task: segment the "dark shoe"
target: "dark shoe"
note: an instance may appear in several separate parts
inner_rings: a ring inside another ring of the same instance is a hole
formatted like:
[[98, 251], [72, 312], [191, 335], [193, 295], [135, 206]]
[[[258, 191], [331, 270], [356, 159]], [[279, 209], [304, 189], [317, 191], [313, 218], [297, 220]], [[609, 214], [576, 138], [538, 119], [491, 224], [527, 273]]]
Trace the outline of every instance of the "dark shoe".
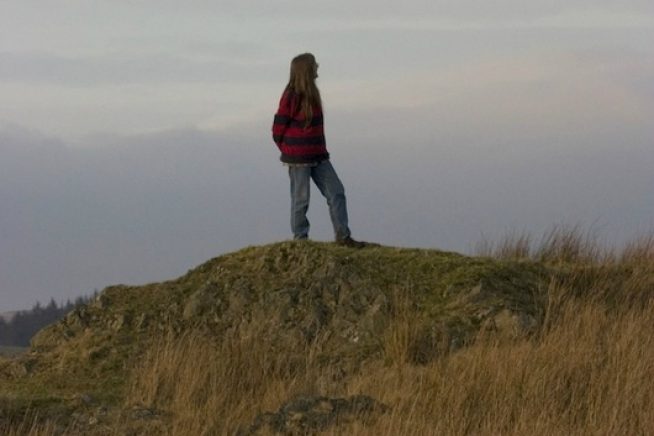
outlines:
[[339, 245], [352, 248], [363, 248], [367, 246], [367, 243], [361, 241], [357, 241], [348, 236], [348, 237], [341, 239], [337, 240], [335, 244]]

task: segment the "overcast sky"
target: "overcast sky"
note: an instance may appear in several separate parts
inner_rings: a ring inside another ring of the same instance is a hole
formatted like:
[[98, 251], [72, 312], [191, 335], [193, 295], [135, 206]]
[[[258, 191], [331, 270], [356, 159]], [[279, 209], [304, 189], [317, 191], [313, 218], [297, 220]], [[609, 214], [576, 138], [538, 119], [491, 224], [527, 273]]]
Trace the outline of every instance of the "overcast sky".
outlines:
[[[135, 284], [174, 278], [209, 258], [252, 244], [263, 244], [288, 238], [288, 178], [270, 136], [270, 125], [294, 55], [311, 50], [320, 62], [319, 84], [324, 100], [328, 150], [347, 191], [353, 236], [386, 244], [468, 251], [482, 236], [498, 240], [504, 233], [527, 231], [538, 235], [556, 223], [580, 224], [596, 229], [608, 242], [618, 244], [654, 229], [654, 216], [654, 2], [648, 1], [558, 0], [537, 3], [514, 0], [462, 1], [335, 1], [316, 3], [301, 1], [8, 1], [0, 4], [0, 311], [28, 308], [37, 300], [73, 298], [114, 283]], [[313, 239], [330, 240], [332, 235], [323, 199], [314, 190], [310, 213]]]

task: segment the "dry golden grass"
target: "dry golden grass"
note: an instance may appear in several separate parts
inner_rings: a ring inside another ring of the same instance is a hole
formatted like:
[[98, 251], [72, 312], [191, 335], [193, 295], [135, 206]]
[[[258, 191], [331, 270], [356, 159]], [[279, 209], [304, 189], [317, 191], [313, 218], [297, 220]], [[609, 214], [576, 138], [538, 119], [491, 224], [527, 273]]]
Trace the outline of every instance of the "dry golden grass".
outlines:
[[[559, 224], [553, 226], [543, 234], [537, 244], [534, 243], [535, 237], [525, 232], [519, 233], [513, 232], [508, 234], [497, 243], [482, 239], [475, 247], [475, 253], [480, 256], [493, 257], [499, 259], [528, 259], [545, 262], [554, 263], [560, 262], [590, 264], [614, 262], [616, 256], [614, 250], [603, 245], [597, 232], [592, 230], [584, 231], [581, 225], [569, 225]], [[623, 253], [632, 253], [638, 257], [642, 254], [639, 249], [647, 248], [651, 250], [654, 246], [654, 240], [650, 240], [650, 245], [642, 244], [649, 238], [640, 238], [633, 244], [633, 248], [626, 247]]]
[[[218, 343], [198, 331], [163, 339], [146, 353], [134, 372], [124, 408], [143, 407], [166, 411], [158, 426], [151, 427], [151, 434], [194, 435], [232, 434], [238, 429], [246, 428], [260, 412], [274, 411], [297, 394], [317, 394], [331, 396], [368, 395], [392, 408], [367, 426], [356, 422], [328, 429], [326, 435], [478, 435], [641, 435], [654, 434], [654, 238], [649, 236], [627, 246], [622, 253], [599, 249], [595, 239], [581, 235], [576, 228], [549, 235], [537, 250], [529, 246], [530, 237], [523, 235], [505, 241], [491, 254], [503, 258], [528, 257], [554, 263], [566, 262], [567, 278], [552, 277], [543, 326], [538, 334], [517, 339], [500, 338], [484, 333], [470, 346], [437, 359], [424, 366], [412, 365], [410, 346], [420, 320], [407, 296], [398, 288], [394, 300], [391, 326], [383, 337], [384, 359], [371, 362], [355, 373], [340, 378], [315, 358], [321, 346], [320, 337], [311, 345], [299, 343], [292, 354], [277, 353], [261, 340], [267, 327], [264, 319], [253, 320]], [[0, 428], [0, 434], [56, 435], [54, 428], [41, 427], [26, 420], [21, 427]], [[115, 434], [126, 434], [132, 427], [129, 421], [116, 422]]]
[[41, 423], [37, 415], [30, 416], [26, 415], [20, 423], [16, 423], [12, 425], [8, 424], [3, 425], [0, 421], [0, 433], [4, 436], [51, 436], [61, 434], [62, 430], [57, 425], [52, 422]]
[[600, 434], [654, 434], [654, 413], [652, 406], [654, 383], [653, 307], [621, 314], [610, 314], [602, 307], [571, 303], [567, 305], [559, 323], [540, 339], [505, 342], [484, 338], [474, 345], [421, 368], [407, 367], [391, 371], [383, 368], [356, 378], [347, 389], [364, 392], [392, 406], [393, 413], [380, 419], [373, 428], [361, 429], [358, 434]]
[[[640, 258], [637, 263], [648, 267], [628, 278], [621, 291], [624, 298], [607, 300], [596, 297], [588, 290], [581, 295], [553, 281], [549, 291], [550, 303], [541, 333], [535, 337], [510, 340], [481, 335], [472, 346], [440, 358], [425, 366], [410, 365], [409, 348], [418, 322], [407, 298], [397, 297], [393, 322], [384, 338], [385, 361], [372, 363], [340, 384], [330, 384], [311, 359], [312, 347], [297, 350], [306, 357], [305, 365], [297, 365], [292, 356], [268, 354], [258, 346], [255, 335], [230, 339], [227, 346], [213, 347], [196, 335], [165, 343], [156, 348], [136, 373], [131, 400], [172, 411], [172, 434], [228, 434], [247, 424], [261, 411], [273, 411], [295, 394], [304, 393], [344, 396], [363, 393], [391, 406], [392, 410], [370, 426], [355, 424], [330, 430], [325, 434], [384, 435], [466, 434], [518, 435], [527, 434], [654, 434], [654, 300], [632, 299], [636, 291], [651, 296], [654, 266]], [[581, 281], [602, 291], [609, 270], [599, 269]]]
[[142, 363], [134, 372], [132, 385], [126, 401], [126, 407], [142, 406], [170, 411], [172, 415], [171, 434], [228, 434], [245, 422], [251, 421], [256, 413], [279, 406], [279, 398], [287, 398], [296, 394], [318, 392], [312, 346], [299, 346], [296, 354], [277, 353], [261, 343], [259, 339], [265, 332], [266, 321], [262, 319], [244, 326], [218, 344], [200, 332], [189, 332], [178, 338], [165, 338], [144, 356]]
[[483, 336], [471, 347], [443, 357], [426, 366], [415, 366], [396, 360], [406, 358], [407, 349], [401, 350], [411, 329], [409, 316], [397, 321], [398, 334], [388, 336], [391, 364], [373, 363], [341, 385], [331, 386], [310, 361], [311, 349], [306, 349], [308, 365], [296, 367], [282, 356], [268, 355], [248, 339], [217, 348], [196, 334], [166, 342], [153, 349], [135, 374], [135, 384], [128, 402], [166, 409], [172, 413], [171, 434], [232, 434], [238, 427], [247, 426], [259, 412], [274, 410], [297, 393], [316, 393], [344, 396], [365, 393], [393, 408], [370, 427], [353, 425], [333, 430], [332, 434], [422, 435], [429, 434], [608, 434], [654, 434], [654, 304], [625, 311], [610, 310], [598, 304], [572, 300], [564, 304], [555, 322], [538, 338], [505, 341]]

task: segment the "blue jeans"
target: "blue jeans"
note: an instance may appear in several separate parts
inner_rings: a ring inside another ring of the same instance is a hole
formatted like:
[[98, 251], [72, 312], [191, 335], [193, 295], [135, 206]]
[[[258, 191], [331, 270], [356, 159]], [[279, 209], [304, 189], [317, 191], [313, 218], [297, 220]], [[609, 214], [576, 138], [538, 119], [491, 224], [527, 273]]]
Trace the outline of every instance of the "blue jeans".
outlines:
[[329, 160], [324, 160], [316, 166], [290, 166], [289, 170], [291, 197], [291, 228], [295, 239], [307, 239], [310, 225], [306, 215], [309, 206], [310, 192], [310, 179], [312, 179], [322, 194], [326, 198], [329, 209], [330, 216], [333, 226], [336, 240], [340, 240], [350, 236], [344, 188]]

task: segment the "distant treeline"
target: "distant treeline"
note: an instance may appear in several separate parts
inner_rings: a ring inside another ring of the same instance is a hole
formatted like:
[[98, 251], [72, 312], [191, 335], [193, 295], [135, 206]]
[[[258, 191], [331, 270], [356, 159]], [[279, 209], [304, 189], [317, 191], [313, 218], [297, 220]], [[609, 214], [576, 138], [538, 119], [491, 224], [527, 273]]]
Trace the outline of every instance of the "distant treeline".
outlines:
[[76, 307], [87, 303], [97, 295], [97, 290], [93, 295], [85, 297], [79, 297], [72, 302], [69, 300], [65, 303], [58, 305], [53, 298], [47, 305], [43, 306], [38, 302], [29, 310], [19, 312], [9, 321], [0, 318], [0, 346], [5, 346], [28, 347], [31, 339], [42, 328], [59, 320]]

